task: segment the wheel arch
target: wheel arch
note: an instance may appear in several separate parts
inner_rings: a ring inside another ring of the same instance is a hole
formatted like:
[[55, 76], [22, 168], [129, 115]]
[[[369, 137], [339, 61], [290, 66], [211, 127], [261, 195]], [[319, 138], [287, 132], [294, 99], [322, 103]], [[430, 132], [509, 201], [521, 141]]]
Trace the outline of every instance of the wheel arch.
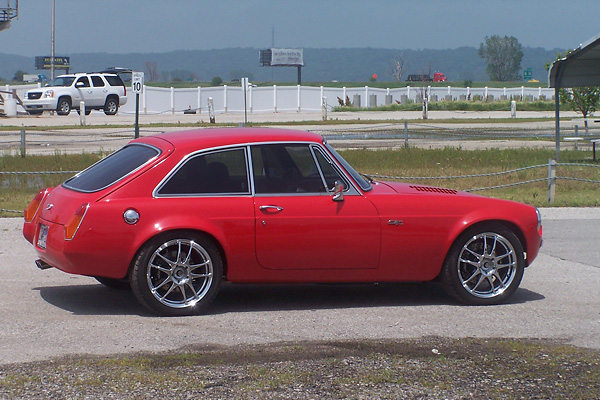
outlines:
[[[469, 232], [474, 232], [486, 229], [491, 229], [500, 226], [514, 233], [517, 238], [520, 242], [525, 254], [527, 253], [527, 242], [524, 234], [521, 228], [515, 223], [507, 220], [499, 219], [491, 219], [487, 220], [482, 220], [476, 221], [471, 224], [464, 224], [461, 229], [457, 229], [449, 235], [449, 240], [447, 243], [445, 251], [444, 262], [452, 250], [452, 248], [459, 239], [465, 234]], [[528, 261], [525, 257], [525, 266], [528, 266]], [[443, 269], [440, 266], [440, 275]]]
[[179, 232], [183, 235], [190, 234], [200, 235], [211, 241], [215, 246], [221, 258], [223, 266], [223, 278], [225, 279], [227, 275], [227, 256], [223, 246], [216, 236], [204, 230], [187, 228], [175, 228], [167, 230], [161, 231], [147, 237], [142, 243], [138, 245], [129, 263], [127, 274], [127, 277], [132, 269], [139, 254], [149, 242], [158, 238], [166, 237], [174, 233]]

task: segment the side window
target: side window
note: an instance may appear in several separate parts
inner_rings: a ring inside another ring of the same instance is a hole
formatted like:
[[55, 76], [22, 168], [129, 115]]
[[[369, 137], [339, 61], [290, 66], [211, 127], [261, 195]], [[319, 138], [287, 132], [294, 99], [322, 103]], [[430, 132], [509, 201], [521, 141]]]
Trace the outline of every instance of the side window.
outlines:
[[91, 77], [92, 83], [94, 87], [101, 87], [105, 86], [104, 82], [101, 77], [96, 75], [92, 75]]
[[124, 86], [124, 83], [122, 79], [117, 75], [104, 75], [104, 76], [109, 84], [109, 85], [114, 86]]
[[182, 165], [158, 191], [158, 195], [186, 195], [209, 194], [249, 194], [249, 186], [245, 148], [219, 151], [193, 156]]
[[76, 88], [78, 85], [78, 84], [83, 83], [83, 87], [90, 87], [89, 81], [87, 76], [83, 76], [83, 77], [78, 78], [75, 84]]
[[270, 145], [260, 145], [252, 147], [253, 173], [256, 194], [289, 193], [317, 193], [326, 191], [325, 187], [309, 145], [299, 144], [274, 144]]
[[328, 190], [332, 191], [335, 185], [335, 181], [341, 181], [345, 187], [345, 191], [349, 190], [350, 186], [346, 179], [342, 177], [331, 163], [317, 147], [313, 147], [315, 156], [323, 174]]

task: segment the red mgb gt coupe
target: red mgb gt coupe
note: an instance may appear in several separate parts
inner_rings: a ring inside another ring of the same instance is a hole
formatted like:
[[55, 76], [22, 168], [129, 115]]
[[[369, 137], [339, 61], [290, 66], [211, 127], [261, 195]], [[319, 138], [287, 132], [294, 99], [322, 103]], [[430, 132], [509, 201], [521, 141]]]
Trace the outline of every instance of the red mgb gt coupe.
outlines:
[[185, 315], [203, 312], [216, 296], [223, 281], [238, 283], [395, 282], [440, 280], [450, 296], [465, 304], [484, 305], [502, 303], [517, 290], [525, 269], [536, 257], [542, 242], [541, 216], [536, 208], [519, 203], [487, 198], [454, 190], [407, 184], [376, 181], [360, 175], [319, 135], [289, 130], [256, 128], [202, 129], [139, 138], [56, 187], [40, 191], [25, 211], [24, 237], [34, 245], [40, 260], [35, 261], [41, 269], [53, 267], [69, 273], [91, 276], [110, 287], [130, 287], [143, 306], [161, 315]]

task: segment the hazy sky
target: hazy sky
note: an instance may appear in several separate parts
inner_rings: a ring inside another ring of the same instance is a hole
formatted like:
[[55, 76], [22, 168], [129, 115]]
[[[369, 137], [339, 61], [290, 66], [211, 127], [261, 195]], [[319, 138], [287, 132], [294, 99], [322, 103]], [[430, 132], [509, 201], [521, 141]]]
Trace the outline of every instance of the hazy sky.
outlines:
[[[600, 0], [592, 0], [169, 0], [56, 0], [56, 56], [67, 56], [74, 53], [107, 52], [111, 53], [150, 52], [241, 47], [271, 48], [273, 27], [275, 47], [308, 48], [348, 48], [363, 47], [405, 49], [441, 49], [480, 45], [486, 35], [515, 36], [523, 46], [554, 48], [573, 48], [600, 33]], [[19, 0], [19, 19], [14, 21], [11, 28], [0, 32], [0, 52], [27, 56], [50, 55], [51, 31], [51, 0]], [[5, 6], [7, 1], [14, 5], [15, 0], [0, 0], [0, 6]]]

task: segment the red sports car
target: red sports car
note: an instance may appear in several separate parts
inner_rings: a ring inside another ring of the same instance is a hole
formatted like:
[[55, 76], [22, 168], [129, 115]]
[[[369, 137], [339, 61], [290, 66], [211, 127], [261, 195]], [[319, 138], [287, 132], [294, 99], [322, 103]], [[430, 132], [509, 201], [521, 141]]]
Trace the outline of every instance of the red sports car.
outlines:
[[487, 198], [454, 190], [417, 185], [376, 181], [359, 174], [319, 135], [291, 130], [255, 128], [201, 129], [139, 138], [56, 187], [40, 191], [25, 211], [24, 237], [34, 245], [40, 260], [35, 261], [41, 269], [53, 267], [69, 273], [92, 276], [108, 287], [130, 287], [142, 305], [161, 315], [184, 315], [202, 312], [211, 304], [224, 280], [237, 283], [368, 282], [430, 281], [438, 278], [451, 296], [463, 303], [479, 305], [502, 303], [518, 289], [525, 268], [536, 258], [542, 242], [541, 218], [537, 208], [519, 203]]

